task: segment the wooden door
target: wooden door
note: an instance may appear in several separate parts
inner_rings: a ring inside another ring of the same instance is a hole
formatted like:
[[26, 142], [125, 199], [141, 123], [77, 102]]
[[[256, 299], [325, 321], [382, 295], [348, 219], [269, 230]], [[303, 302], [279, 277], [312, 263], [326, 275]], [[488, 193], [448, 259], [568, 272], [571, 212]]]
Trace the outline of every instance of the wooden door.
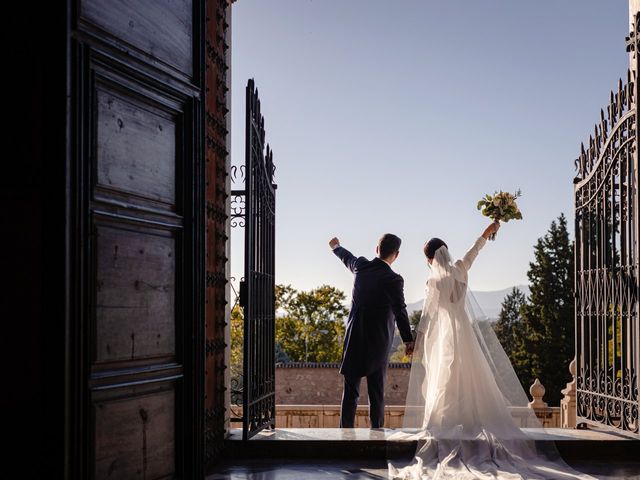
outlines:
[[75, 311], [71, 323], [70, 363], [71, 471], [73, 478], [123, 479], [194, 478], [202, 473], [204, 329], [203, 295], [204, 229], [203, 92], [204, 2], [196, 0], [80, 0], [73, 7], [70, 44], [71, 100], [71, 200], [72, 304]]

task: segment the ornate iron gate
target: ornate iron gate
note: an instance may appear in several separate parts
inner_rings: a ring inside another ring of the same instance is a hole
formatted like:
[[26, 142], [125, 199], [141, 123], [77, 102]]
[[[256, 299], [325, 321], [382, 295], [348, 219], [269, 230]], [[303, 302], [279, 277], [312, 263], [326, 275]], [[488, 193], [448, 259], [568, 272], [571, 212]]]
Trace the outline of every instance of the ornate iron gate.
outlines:
[[245, 227], [244, 279], [240, 284], [240, 302], [244, 318], [244, 331], [242, 389], [242, 409], [243, 439], [247, 440], [265, 428], [275, 427], [275, 196], [273, 153], [265, 142], [264, 119], [260, 112], [260, 102], [254, 80], [250, 78], [246, 90], [245, 168], [239, 171], [244, 177], [245, 189], [232, 191], [232, 225]]
[[[610, 102], [586, 147], [582, 145], [576, 164], [578, 175], [575, 180], [576, 286], [577, 422], [604, 425], [635, 434], [640, 433], [638, 420], [639, 402], [638, 391], [639, 351], [638, 270], [639, 262], [638, 171], [637, 84], [630, 70], [626, 83], [620, 80], [616, 93], [611, 92]], [[633, 60], [637, 65], [637, 33], [631, 32], [629, 47], [634, 53]]]

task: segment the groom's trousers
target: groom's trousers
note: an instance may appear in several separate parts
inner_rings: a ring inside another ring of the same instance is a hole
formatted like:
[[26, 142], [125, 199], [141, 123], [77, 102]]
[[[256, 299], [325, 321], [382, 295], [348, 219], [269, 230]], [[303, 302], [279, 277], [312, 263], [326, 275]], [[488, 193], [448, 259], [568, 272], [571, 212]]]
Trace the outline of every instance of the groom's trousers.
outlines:
[[[367, 386], [369, 401], [371, 428], [382, 428], [384, 423], [384, 382], [386, 374], [386, 364], [385, 366], [367, 376]], [[341, 408], [340, 428], [353, 428], [360, 391], [360, 386], [362, 377], [351, 377], [344, 375], [344, 387]]]

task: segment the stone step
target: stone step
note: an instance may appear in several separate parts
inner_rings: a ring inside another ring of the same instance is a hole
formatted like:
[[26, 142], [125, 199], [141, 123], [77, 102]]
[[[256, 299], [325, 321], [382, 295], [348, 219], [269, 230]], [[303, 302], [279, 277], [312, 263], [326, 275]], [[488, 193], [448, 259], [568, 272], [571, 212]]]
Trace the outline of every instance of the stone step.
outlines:
[[[241, 429], [233, 429], [225, 444], [227, 457], [235, 459], [250, 458], [275, 458], [340, 459], [359, 458], [363, 459], [412, 458], [416, 449], [416, 441], [390, 441], [388, 437], [397, 431], [393, 429], [374, 429], [358, 428], [350, 429], [328, 428], [316, 429], [294, 428], [279, 428], [273, 431], [263, 431], [248, 441], [243, 441]], [[554, 442], [559, 452], [565, 460], [576, 459], [587, 459], [595, 461], [614, 461], [637, 460], [640, 450], [640, 438], [631, 438], [616, 432], [600, 430], [540, 429], [525, 429], [537, 442]]]

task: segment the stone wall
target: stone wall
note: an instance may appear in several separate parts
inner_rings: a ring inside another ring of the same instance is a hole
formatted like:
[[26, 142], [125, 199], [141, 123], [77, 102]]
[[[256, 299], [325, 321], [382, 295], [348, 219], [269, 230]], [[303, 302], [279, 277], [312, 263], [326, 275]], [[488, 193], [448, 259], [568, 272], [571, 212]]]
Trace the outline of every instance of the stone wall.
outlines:
[[[343, 378], [339, 373], [339, 365], [335, 363], [288, 363], [276, 365], [276, 424], [281, 428], [338, 428], [343, 384]], [[385, 386], [385, 426], [389, 428], [398, 428], [402, 426], [404, 407], [410, 372], [410, 364], [392, 363], [388, 368]], [[533, 400], [529, 405], [533, 408], [542, 426], [546, 428], [575, 427], [575, 421], [562, 420], [560, 407], [550, 407], [542, 400], [546, 389], [537, 379], [530, 389]], [[356, 427], [369, 427], [366, 380], [362, 379], [361, 394], [355, 422]], [[530, 409], [513, 407], [511, 413], [521, 427], [526, 427]], [[570, 371], [574, 379], [563, 392], [567, 401], [575, 397], [575, 360]]]
[[[343, 387], [343, 377], [339, 373], [339, 365], [335, 363], [285, 363], [276, 365], [276, 405], [340, 405]], [[406, 363], [391, 363], [388, 368], [385, 386], [385, 405], [404, 405], [409, 380], [410, 364]], [[366, 379], [362, 380], [359, 404], [368, 405]]]

